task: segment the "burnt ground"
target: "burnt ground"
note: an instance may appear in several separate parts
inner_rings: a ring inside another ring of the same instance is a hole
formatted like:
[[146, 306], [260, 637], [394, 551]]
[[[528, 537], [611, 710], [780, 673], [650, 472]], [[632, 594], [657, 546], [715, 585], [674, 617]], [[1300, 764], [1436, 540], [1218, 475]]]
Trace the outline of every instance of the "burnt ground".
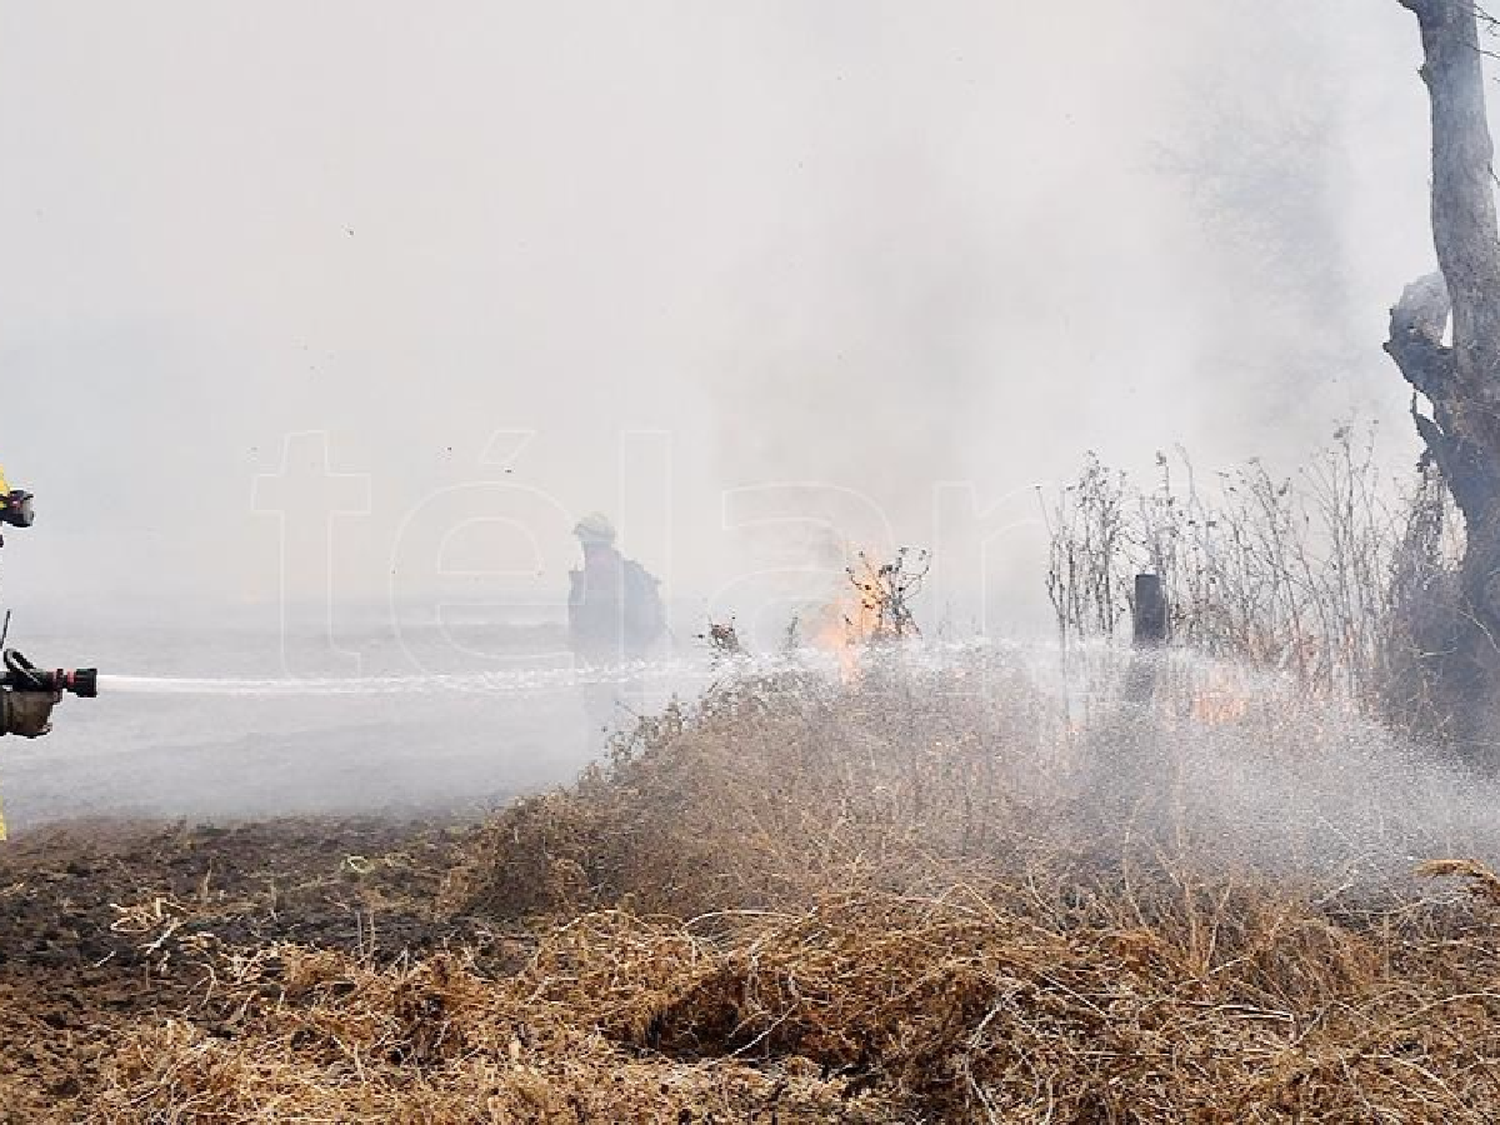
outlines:
[[282, 941], [359, 953], [381, 960], [456, 944], [496, 947], [492, 938], [463, 923], [436, 917], [432, 907], [464, 825], [453, 821], [399, 821], [361, 818], [283, 820], [224, 827], [105, 822], [76, 823], [33, 830], [0, 847], [0, 1124], [75, 1120], [74, 1099], [90, 1088], [113, 1035], [135, 1024], [185, 1016], [210, 1028], [230, 1014], [216, 1011], [207, 951], [262, 946]]

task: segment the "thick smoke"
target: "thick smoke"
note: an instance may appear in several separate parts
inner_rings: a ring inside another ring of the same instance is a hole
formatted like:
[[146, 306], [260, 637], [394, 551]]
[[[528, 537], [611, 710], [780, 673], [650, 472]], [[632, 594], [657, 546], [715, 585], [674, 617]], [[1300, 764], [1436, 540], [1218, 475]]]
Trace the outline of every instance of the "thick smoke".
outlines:
[[[1, 462], [42, 495], [43, 525], [6, 560], [9, 587], [34, 599], [143, 604], [308, 599], [385, 599], [400, 527], [438, 490], [497, 478], [541, 491], [561, 510], [646, 508], [626, 537], [685, 594], [711, 596], [747, 569], [747, 537], [725, 527], [723, 489], [797, 481], [865, 493], [899, 540], [932, 541], [936, 481], [972, 481], [1001, 526], [1032, 519], [1030, 485], [1064, 477], [1087, 447], [1135, 464], [1179, 441], [1210, 464], [1254, 454], [1294, 458], [1351, 410], [1394, 420], [1392, 447], [1404, 443], [1399, 386], [1378, 350], [1384, 305], [1425, 263], [1425, 127], [1412, 23], [1394, 2], [1003, 5], [758, 4], [704, 11], [679, 1], [611, 7], [456, 4], [423, 14], [396, 4], [261, 5], [253, 20], [180, 0], [126, 12], [110, 5], [12, 8], [3, 15], [0, 134], [13, 171], [0, 186], [0, 292], [8, 395]], [[559, 589], [570, 549], [565, 520], [525, 513], [528, 534], [478, 533], [467, 549], [538, 597]], [[339, 508], [316, 475], [296, 482], [298, 514], [285, 528], [256, 501], [255, 477], [280, 475], [287, 434], [326, 431], [331, 470], [364, 476], [369, 503]], [[621, 502], [621, 429], [669, 431], [671, 480]], [[1034, 598], [1035, 541], [1021, 534], [991, 560], [1012, 600]], [[484, 463], [497, 431], [535, 432], [513, 465]], [[482, 493], [466, 517], [516, 514]], [[122, 554], [99, 566], [101, 543]]]
[[[871, 0], [705, 5], [676, 0], [610, 5], [452, 2], [432, 12], [386, 0], [260, 3], [251, 14], [186, 0], [147, 5], [10, 5], [0, 15], [0, 241], [0, 358], [7, 375], [0, 465], [38, 495], [39, 525], [7, 538], [0, 587], [24, 644], [142, 678], [476, 675], [556, 652], [576, 515], [600, 508], [616, 516], [625, 548], [667, 581], [681, 650], [708, 616], [736, 616], [765, 649], [806, 602], [827, 598], [852, 550], [930, 545], [936, 562], [922, 614], [934, 633], [1017, 633], [1045, 618], [1037, 488], [1068, 478], [1087, 449], [1135, 469], [1179, 443], [1207, 470], [1257, 455], [1290, 466], [1353, 413], [1383, 423], [1391, 465], [1410, 459], [1403, 387], [1380, 350], [1386, 305], [1431, 264], [1425, 197], [1428, 141], [1414, 24], [1394, 0], [1012, 4]], [[496, 772], [491, 730], [509, 732], [503, 773], [530, 781], [557, 776], [587, 756], [576, 718], [518, 705], [513, 715], [436, 697], [409, 711], [387, 700], [352, 718], [343, 696], [297, 708], [254, 696], [186, 711], [182, 699], [101, 707], [70, 727], [24, 757], [64, 800], [76, 792], [67, 770], [126, 745], [158, 752], [167, 798], [184, 749], [200, 751], [204, 801], [220, 812], [221, 761], [276, 757], [259, 790], [270, 806], [378, 785], [382, 760], [459, 788]], [[447, 746], [446, 769], [412, 764], [411, 746]], [[153, 777], [117, 761], [98, 778]]]

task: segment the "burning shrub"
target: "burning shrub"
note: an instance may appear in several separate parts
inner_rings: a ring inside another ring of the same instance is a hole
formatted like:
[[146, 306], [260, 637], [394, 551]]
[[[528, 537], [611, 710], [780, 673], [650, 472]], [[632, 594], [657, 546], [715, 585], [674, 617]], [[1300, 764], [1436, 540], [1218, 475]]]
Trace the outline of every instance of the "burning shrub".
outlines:
[[1409, 705], [1419, 679], [1411, 662], [1421, 653], [1436, 652], [1441, 602], [1433, 599], [1458, 552], [1447, 496], [1430, 471], [1409, 491], [1386, 479], [1375, 457], [1372, 435], [1361, 441], [1345, 426], [1331, 445], [1290, 476], [1275, 476], [1259, 461], [1216, 475], [1213, 489], [1202, 487], [1190, 463], [1158, 454], [1159, 478], [1154, 490], [1139, 489], [1091, 456], [1077, 482], [1064, 491], [1048, 516], [1052, 542], [1047, 586], [1062, 635], [1071, 640], [1113, 636], [1130, 613], [1132, 576], [1141, 571], [1159, 575], [1164, 585], [1171, 633], [1176, 642], [1213, 656], [1289, 671], [1311, 690]]

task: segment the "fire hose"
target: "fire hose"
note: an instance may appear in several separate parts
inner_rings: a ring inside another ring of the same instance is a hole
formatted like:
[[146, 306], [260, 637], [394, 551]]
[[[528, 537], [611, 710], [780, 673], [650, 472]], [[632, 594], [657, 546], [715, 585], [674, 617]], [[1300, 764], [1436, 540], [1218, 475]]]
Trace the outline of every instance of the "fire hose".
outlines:
[[30, 739], [49, 733], [51, 712], [65, 692], [82, 698], [97, 698], [98, 673], [96, 669], [58, 670], [42, 670], [33, 664], [17, 650], [6, 648], [3, 652], [4, 673], [0, 678], [0, 735], [18, 735]]

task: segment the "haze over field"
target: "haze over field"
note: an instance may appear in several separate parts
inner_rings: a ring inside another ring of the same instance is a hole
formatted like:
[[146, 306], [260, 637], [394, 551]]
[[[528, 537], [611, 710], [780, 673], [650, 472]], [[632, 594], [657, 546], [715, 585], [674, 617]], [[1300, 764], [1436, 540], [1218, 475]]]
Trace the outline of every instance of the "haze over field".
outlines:
[[[6, 389], [0, 463], [39, 494], [41, 523], [4, 556], [5, 600], [143, 618], [173, 606], [432, 598], [492, 593], [556, 606], [573, 552], [568, 517], [598, 507], [618, 516], [627, 548], [665, 576], [673, 593], [751, 615], [776, 582], [745, 577], [764, 568], [829, 565], [827, 521], [852, 542], [938, 544], [950, 601], [987, 579], [1006, 595], [994, 629], [1029, 619], [1039, 600], [1035, 484], [1066, 478], [1087, 448], [1133, 465], [1178, 442], [1209, 467], [1257, 454], [1293, 461], [1351, 413], [1384, 421], [1393, 466], [1411, 458], [1403, 388], [1379, 351], [1385, 306], [1427, 267], [1425, 112], [1414, 26], [1395, 4], [1158, 0], [1143, 4], [647, 3], [624, 5], [345, 2], [241, 5], [161, 0], [147, 5], [0, 3], [0, 241], [0, 353]], [[974, 481], [982, 522], [963, 491], [933, 499], [939, 481]], [[723, 493], [788, 482], [816, 484], [810, 491]]]
[[0, 0], [0, 526], [0, 1042], [0, 1120], [994, 1121], [1309, 1120], [1491, 1121], [1500, 1084], [1500, 424], [1500, 247], [1487, 116], [1500, 24], [1468, 0], [952, 0], [306, 1]]

